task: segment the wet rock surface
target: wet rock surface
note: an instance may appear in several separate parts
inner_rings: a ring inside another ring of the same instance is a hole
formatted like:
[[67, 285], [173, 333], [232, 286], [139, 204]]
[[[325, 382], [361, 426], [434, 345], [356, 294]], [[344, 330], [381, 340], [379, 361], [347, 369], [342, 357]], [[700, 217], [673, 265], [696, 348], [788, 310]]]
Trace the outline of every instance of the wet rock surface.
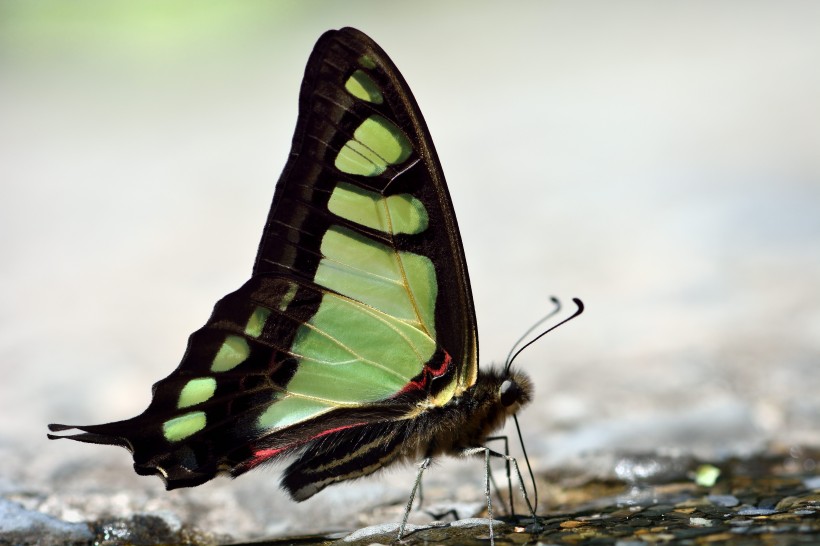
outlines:
[[[690, 456], [614, 455], [610, 475], [604, 475], [597, 469], [587, 473], [569, 470], [538, 476], [541, 497], [548, 499], [539, 506], [538, 517], [496, 517], [494, 532], [497, 544], [586, 544], [628, 546], [643, 544], [728, 544], [759, 545], [816, 544], [820, 541], [820, 450], [795, 448], [722, 461], [699, 461]], [[123, 545], [186, 544], [197, 545], [238, 544], [233, 537], [209, 533], [182, 523], [170, 513], [136, 514], [128, 518], [103, 518], [95, 521], [68, 523], [8, 499], [0, 503], [0, 544], [76, 544]], [[488, 520], [468, 518], [470, 509], [486, 516], [480, 505], [460, 504], [448, 512], [439, 506], [435, 512], [455, 521], [430, 521], [432, 512], [413, 512], [404, 544], [489, 544]], [[397, 524], [372, 521], [373, 525], [351, 532], [347, 531], [318, 535], [292, 536], [244, 543], [269, 545], [300, 544], [388, 544], [396, 538]], [[396, 521], [402, 512], [399, 503], [361, 518], [391, 518]]]

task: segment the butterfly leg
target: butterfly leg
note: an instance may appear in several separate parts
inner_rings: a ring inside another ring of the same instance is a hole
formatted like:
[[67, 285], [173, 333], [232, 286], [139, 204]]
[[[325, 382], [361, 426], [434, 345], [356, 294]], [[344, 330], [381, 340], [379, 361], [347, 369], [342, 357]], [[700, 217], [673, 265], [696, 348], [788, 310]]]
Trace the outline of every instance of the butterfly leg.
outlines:
[[[487, 442], [494, 441], [503, 441], [504, 447], [505, 464], [507, 483], [508, 481], [508, 497], [510, 505], [509, 515], [513, 518], [515, 517], [514, 501], [514, 497], [512, 489], [511, 470], [511, 464], [509, 458], [509, 445], [508, 438], [505, 434], [498, 436], [493, 436], [486, 439]], [[493, 485], [497, 495], [501, 504], [503, 504], [503, 499], [501, 498], [500, 491], [493, 479]]]
[[417, 509], [421, 511], [424, 503], [424, 491], [423, 480], [418, 482], [417, 495], [418, 500], [417, 505]]
[[430, 465], [432, 458], [428, 456], [419, 464], [419, 468], [410, 497], [406, 505], [404, 515], [398, 533], [397, 540], [401, 540], [403, 537], [409, 515], [416, 495], [421, 489], [421, 482], [423, 473]]
[[470, 448], [463, 450], [460, 454], [467, 456], [477, 454], [483, 451], [485, 462], [485, 496], [487, 500], [487, 512], [490, 540], [491, 546], [495, 544], [494, 538], [493, 519], [491, 494], [490, 485], [491, 474], [490, 469], [490, 455], [497, 454], [485, 446], [482, 447]]
[[530, 514], [534, 519], [536, 518], [535, 509], [530, 500], [523, 480], [523, 477], [520, 471], [517, 460], [513, 457], [493, 451], [488, 448], [484, 448], [489, 451], [491, 456], [504, 459], [510, 464], [515, 472], [522, 494]]
[[462, 450], [462, 455], [473, 455], [484, 451], [485, 461], [485, 493], [487, 497], [489, 528], [491, 541], [494, 545], [494, 536], [492, 522], [491, 500], [489, 487], [490, 479], [490, 472], [489, 457], [494, 457], [503, 459], [512, 465], [519, 483], [521, 491], [530, 513], [533, 519], [537, 521], [535, 510], [530, 500], [516, 459], [506, 454], [496, 452], [485, 446]]

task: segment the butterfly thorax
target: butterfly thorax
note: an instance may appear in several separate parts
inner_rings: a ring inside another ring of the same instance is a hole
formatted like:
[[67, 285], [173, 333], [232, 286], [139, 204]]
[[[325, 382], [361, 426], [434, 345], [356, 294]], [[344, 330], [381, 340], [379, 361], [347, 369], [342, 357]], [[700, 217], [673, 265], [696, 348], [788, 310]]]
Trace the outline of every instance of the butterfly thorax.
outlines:
[[479, 371], [476, 383], [459, 396], [452, 398], [447, 404], [429, 411], [415, 419], [402, 450], [405, 458], [418, 460], [424, 457], [440, 455], [457, 455], [466, 449], [483, 445], [488, 437], [503, 426], [507, 419], [532, 400], [533, 394], [532, 382], [524, 372], [491, 369]]

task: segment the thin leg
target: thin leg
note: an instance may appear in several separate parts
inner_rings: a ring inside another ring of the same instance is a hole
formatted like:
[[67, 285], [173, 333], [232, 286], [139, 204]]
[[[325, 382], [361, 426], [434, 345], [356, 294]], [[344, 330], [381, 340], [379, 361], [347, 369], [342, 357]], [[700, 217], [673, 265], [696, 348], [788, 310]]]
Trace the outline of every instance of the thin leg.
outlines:
[[417, 491], [419, 491], [421, 487], [421, 481], [423, 472], [429, 467], [431, 461], [431, 457], [426, 457], [419, 465], [419, 469], [416, 478], [410, 497], [406, 505], [404, 515], [398, 533], [397, 540], [401, 540], [403, 537], [407, 522]]
[[511, 463], [517, 477], [522, 494], [531, 516], [536, 518], [535, 509], [530, 501], [516, 458], [496, 452], [484, 446], [485, 447], [480, 447], [467, 449], [462, 452], [463, 455], [472, 455], [484, 451], [488, 452], [488, 456], [492, 456], [497, 458], [501, 458], [510, 462]]
[[517, 477], [522, 494], [531, 516], [535, 519], [536, 517], [535, 509], [530, 501], [517, 461], [515, 458], [508, 455], [501, 454], [490, 450], [490, 454], [495, 457], [502, 458], [511, 463]]
[[480, 447], [466, 449], [461, 453], [464, 455], [473, 455], [482, 452], [484, 453], [485, 463], [485, 478], [484, 482], [485, 486], [485, 495], [487, 500], [488, 524], [491, 546], [495, 545], [494, 537], [493, 520], [492, 506], [490, 484], [490, 477], [491, 473], [490, 464], [490, 456], [493, 452], [488, 448], [484, 446]]
[[[515, 518], [514, 497], [512, 489], [511, 470], [511, 464], [509, 458], [505, 460], [506, 477], [508, 484], [508, 496], [510, 507], [509, 515], [511, 518]], [[486, 441], [488, 442], [493, 441], [503, 441], [504, 445], [504, 456], [509, 457], [509, 446], [508, 437], [505, 435], [488, 437]], [[495, 486], [496, 491], [500, 499], [500, 493], [497, 486]]]
[[485, 455], [485, 493], [487, 501], [487, 505], [488, 515], [490, 540], [491, 546], [495, 546], [494, 538], [492, 506], [490, 486], [490, 476], [491, 472], [490, 463], [490, 450], [486, 448]]

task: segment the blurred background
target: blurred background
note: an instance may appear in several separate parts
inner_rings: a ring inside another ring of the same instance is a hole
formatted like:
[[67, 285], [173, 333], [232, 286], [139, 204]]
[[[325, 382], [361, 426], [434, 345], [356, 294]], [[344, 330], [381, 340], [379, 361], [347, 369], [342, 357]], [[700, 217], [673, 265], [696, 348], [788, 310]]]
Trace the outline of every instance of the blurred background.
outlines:
[[[550, 307], [549, 296], [581, 297], [589, 307], [583, 316], [546, 337], [517, 360], [534, 377], [537, 399], [521, 416], [529, 452], [538, 471], [573, 464], [581, 454], [621, 450], [678, 450], [708, 457], [743, 454], [777, 445], [820, 444], [820, 70], [820, 4], [810, 1], [648, 2], [371, 2], [158, 0], [138, 2], [20, 0], [0, 2], [0, 279], [0, 491], [67, 520], [86, 517], [89, 498], [97, 499], [97, 513], [157, 510], [196, 514], [196, 525], [241, 535], [306, 530], [291, 517], [322, 527], [351, 527], [357, 513], [387, 500], [403, 502], [412, 484], [412, 468], [328, 490], [306, 504], [294, 505], [278, 490], [276, 469], [167, 494], [157, 479], [135, 477], [125, 450], [45, 440], [47, 422], [96, 423], [131, 417], [148, 406], [151, 384], [177, 367], [190, 333], [205, 323], [215, 301], [247, 280], [278, 175], [287, 159], [304, 65], [317, 38], [327, 29], [353, 25], [369, 34], [391, 55], [414, 91], [436, 143], [455, 205], [470, 269], [480, 329], [482, 366], [501, 362], [515, 339]], [[481, 462], [458, 461], [427, 473], [432, 484], [462, 480], [480, 500]]]

